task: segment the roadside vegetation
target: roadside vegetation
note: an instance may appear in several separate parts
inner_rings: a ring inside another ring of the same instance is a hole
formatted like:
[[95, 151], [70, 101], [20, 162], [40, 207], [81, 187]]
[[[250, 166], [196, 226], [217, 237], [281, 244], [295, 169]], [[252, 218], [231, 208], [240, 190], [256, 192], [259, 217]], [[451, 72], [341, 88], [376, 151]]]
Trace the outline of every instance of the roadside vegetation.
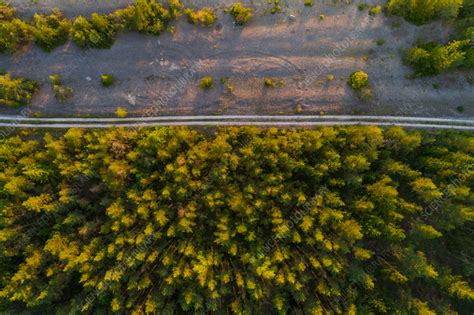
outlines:
[[73, 96], [74, 92], [72, 88], [67, 86], [63, 86], [61, 77], [59, 75], [55, 74], [50, 76], [51, 85], [55, 94], [56, 99], [61, 102], [65, 101], [69, 98]]
[[[122, 9], [117, 10], [108, 15], [93, 13], [90, 18], [80, 16], [72, 21], [65, 19], [60, 11], [55, 8], [49, 16], [36, 15], [32, 24], [15, 17], [15, 9], [10, 5], [0, 1], [0, 53], [14, 53], [23, 45], [33, 41], [45, 50], [50, 51], [63, 44], [70, 38], [81, 48], [97, 48], [106, 49], [112, 46], [119, 31], [129, 30], [149, 34], [158, 35], [165, 31], [171, 18], [178, 18], [184, 12], [191, 23], [211, 26], [217, 21], [218, 17], [212, 8], [205, 8], [198, 10], [188, 8], [184, 10], [184, 5], [178, 0], [171, 0], [166, 8], [164, 4], [153, 0], [137, 0], [134, 4]], [[243, 7], [240, 11], [236, 10], [236, 20], [245, 24], [251, 17], [251, 10]]]
[[17, 77], [12, 77], [10, 73], [6, 73], [4, 74], [0, 74], [0, 105], [5, 105], [10, 107], [14, 107], [24, 105], [30, 105], [33, 94], [39, 89], [39, 84], [35, 81]]
[[474, 300], [472, 277], [473, 238], [474, 138], [470, 134], [450, 132], [430, 133], [371, 127], [328, 128], [313, 130], [289, 130], [246, 128], [222, 129], [208, 136], [187, 128], [161, 128], [133, 130], [86, 131], [72, 128], [62, 136], [45, 135], [44, 140], [33, 139], [26, 133], [0, 141], [0, 237], [0, 310], [7, 314], [88, 313], [157, 314], [190, 313], [255, 314], [283, 314], [298, 310], [306, 314], [469, 314]]
[[15, 17], [15, 10], [11, 6], [7, 4], [0, 0], [0, 53], [12, 53], [16, 51], [21, 45], [31, 41], [33, 37], [32, 32], [32, 28], [30, 25]]
[[248, 8], [244, 6], [241, 3], [237, 2], [239, 3], [234, 3], [231, 7], [229, 11], [230, 15], [233, 16], [237, 25], [244, 25], [246, 24], [252, 19], [254, 11], [252, 8]]
[[216, 22], [218, 18], [216, 14], [212, 8], [208, 7], [207, 7], [200, 10], [196, 10], [189, 8], [185, 9], [184, 12], [187, 17], [189, 23], [194, 24], [199, 24], [205, 26], [211, 26]]
[[369, 82], [369, 78], [368, 74], [362, 71], [357, 71], [352, 73], [349, 77], [347, 82], [350, 87], [355, 91], [356, 96], [360, 99], [364, 101], [367, 101], [371, 99], [373, 95], [372, 89], [370, 87]]
[[453, 1], [441, 0], [430, 1], [388, 0], [386, 8], [387, 13], [402, 16], [407, 20], [417, 25], [425, 24], [437, 19], [444, 19], [456, 25], [457, 32], [452, 40], [448, 43], [418, 43], [417, 46], [408, 51], [405, 56], [404, 61], [414, 69], [413, 77], [435, 75], [453, 69], [472, 69], [474, 66], [474, 49], [473, 45], [474, 35], [474, 0], [451, 0]]
[[35, 14], [34, 18], [35, 22], [34, 27], [34, 31], [35, 43], [44, 50], [49, 52], [53, 50], [53, 49], [66, 43], [69, 37], [69, 33], [72, 26], [71, 22], [63, 17], [61, 12], [57, 9], [54, 9], [51, 15], [46, 16], [37, 14]]

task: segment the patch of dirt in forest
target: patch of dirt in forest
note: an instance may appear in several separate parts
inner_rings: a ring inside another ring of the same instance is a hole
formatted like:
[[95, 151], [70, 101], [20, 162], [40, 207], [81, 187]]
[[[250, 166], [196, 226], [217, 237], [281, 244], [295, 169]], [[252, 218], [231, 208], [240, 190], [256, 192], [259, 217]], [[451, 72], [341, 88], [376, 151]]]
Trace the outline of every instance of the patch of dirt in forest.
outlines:
[[[0, 55], [0, 65], [15, 74], [46, 82], [32, 104], [32, 111], [48, 115], [112, 115], [117, 106], [126, 107], [131, 115], [206, 114], [293, 114], [297, 105], [301, 105], [304, 114], [325, 112], [331, 114], [372, 114], [418, 116], [474, 117], [474, 90], [466, 78], [473, 73], [457, 72], [432, 78], [408, 80], [410, 69], [401, 64], [402, 51], [412, 46], [418, 39], [448, 41], [451, 30], [446, 24], [436, 22], [418, 28], [400, 18], [387, 18], [381, 14], [374, 17], [369, 16], [367, 10], [359, 11], [356, 3], [348, 5], [316, 0], [313, 8], [303, 7], [303, 1], [283, 1], [283, 13], [270, 15], [271, 6], [265, 0], [243, 1], [252, 4], [257, 9], [254, 20], [245, 27], [234, 26], [232, 18], [223, 13], [224, 1], [211, 0], [182, 2], [197, 7], [211, 5], [218, 8], [219, 20], [215, 27], [208, 28], [189, 25], [184, 17], [172, 24], [175, 28], [174, 35], [168, 32], [157, 37], [134, 33], [121, 33], [112, 49], [83, 51], [71, 43], [58, 48], [51, 53], [44, 53], [37, 47], [29, 47], [13, 56]], [[12, 0], [22, 16], [30, 16], [37, 11], [47, 12], [57, 6], [69, 16], [88, 15], [95, 11], [107, 13], [126, 5], [129, 1], [121, 0], [92, 2], [87, 0], [67, 1], [53, 0], [30, 4], [17, 0]], [[361, 102], [348, 87], [346, 81], [351, 72], [361, 70], [368, 72], [374, 96], [369, 102]], [[56, 73], [61, 75], [65, 85], [73, 87], [76, 95], [64, 103], [60, 103], [55, 99], [47, 77]], [[99, 78], [102, 73], [112, 73], [118, 81], [110, 88], [101, 87]], [[214, 88], [206, 91], [199, 89], [199, 79], [207, 75], [214, 77]], [[269, 76], [277, 83], [282, 80], [283, 84], [274, 88], [265, 88], [263, 82]], [[3, 109], [2, 113], [16, 113], [22, 109]], [[464, 106], [465, 111], [462, 115], [456, 111], [456, 106]], [[384, 39], [385, 45], [379, 46], [375, 43], [379, 39]], [[336, 78], [332, 81], [325, 79], [330, 73]], [[289, 14], [295, 15], [295, 20], [290, 22]], [[227, 84], [233, 87], [232, 94], [227, 89]], [[223, 77], [226, 84], [219, 83]]]

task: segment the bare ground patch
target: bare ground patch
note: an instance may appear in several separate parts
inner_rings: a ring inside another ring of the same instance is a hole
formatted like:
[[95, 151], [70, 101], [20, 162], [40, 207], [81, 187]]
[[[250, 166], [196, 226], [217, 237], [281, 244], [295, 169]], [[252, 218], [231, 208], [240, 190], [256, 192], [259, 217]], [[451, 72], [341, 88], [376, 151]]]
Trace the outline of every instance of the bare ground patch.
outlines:
[[[117, 106], [124, 106], [132, 115], [211, 114], [280, 114], [294, 113], [297, 105], [302, 105], [303, 113], [362, 114], [421, 116], [474, 117], [474, 90], [467, 79], [472, 73], [458, 72], [432, 78], [407, 80], [411, 70], [401, 64], [402, 50], [412, 46], [418, 39], [448, 40], [452, 29], [443, 23], [433, 23], [419, 28], [398, 18], [387, 18], [382, 15], [370, 17], [366, 11], [358, 11], [356, 4], [346, 5], [316, 3], [314, 8], [305, 8], [302, 3], [284, 5], [284, 12], [276, 15], [269, 14], [269, 6], [255, 2], [257, 10], [254, 20], [245, 27], [234, 27], [231, 18], [222, 12], [224, 1], [207, 1], [219, 7], [220, 19], [216, 27], [208, 29], [189, 25], [184, 18], [173, 24], [176, 30], [175, 34], [167, 33], [157, 37], [133, 33], [121, 33], [111, 50], [93, 50], [83, 51], [71, 43], [46, 54], [36, 47], [29, 47], [13, 56], [0, 55], [0, 65], [13, 73], [45, 82], [32, 104], [33, 112], [49, 115], [112, 115]], [[11, 1], [23, 15], [30, 16], [36, 11], [47, 11], [58, 5], [68, 16], [87, 15], [94, 11], [107, 13], [127, 4], [122, 0], [94, 3], [41, 2], [35, 6], [18, 0]], [[350, 72], [362, 70], [369, 74], [374, 93], [373, 99], [367, 102], [359, 101], [345, 83]], [[56, 101], [47, 80], [48, 75], [59, 73], [64, 79], [64, 84], [74, 88], [75, 96], [63, 104]], [[199, 88], [198, 79], [208, 75], [215, 77], [215, 88], [205, 92]], [[100, 85], [99, 76], [103, 73], [113, 74], [118, 80], [114, 86], [105, 89]], [[264, 88], [263, 81], [266, 76], [285, 83], [282, 87]], [[223, 77], [234, 89], [230, 94], [226, 86], [218, 81]], [[1, 113], [17, 113], [20, 109], [3, 109]], [[456, 106], [464, 106], [465, 111], [462, 115], [456, 111]], [[376, 44], [377, 39], [384, 39], [385, 44], [380, 46]], [[325, 80], [330, 73], [336, 78], [332, 81]], [[297, 19], [292, 22], [287, 18], [290, 13]], [[199, 7], [204, 5], [202, 1], [193, 1]], [[360, 30], [354, 39], [354, 29]]]

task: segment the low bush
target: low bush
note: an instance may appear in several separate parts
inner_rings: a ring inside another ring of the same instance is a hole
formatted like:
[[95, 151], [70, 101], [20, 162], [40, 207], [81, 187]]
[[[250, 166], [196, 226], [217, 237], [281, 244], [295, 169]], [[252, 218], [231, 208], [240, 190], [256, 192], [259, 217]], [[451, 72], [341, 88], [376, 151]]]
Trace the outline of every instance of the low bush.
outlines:
[[170, 11], [170, 13], [173, 18], [177, 18], [181, 15], [182, 10], [183, 12], [184, 6], [180, 1], [181, 0], [169, 0], [168, 4]]
[[200, 24], [206, 26], [210, 26], [214, 24], [217, 20], [218, 18], [213, 9], [211, 8], [206, 7], [198, 11], [196, 11], [190, 8], [185, 9], [184, 13], [185, 13], [188, 19], [188, 22], [192, 24]]
[[167, 23], [171, 19], [170, 12], [160, 3], [156, 3], [155, 0], [137, 0], [134, 7], [134, 16], [132, 20], [132, 28], [140, 32], [142, 32], [157, 35], [164, 31]]
[[212, 77], [206, 76], [200, 80], [200, 87], [203, 89], [209, 89], [213, 87], [214, 81]]
[[135, 6], [128, 6], [128, 7], [121, 9], [117, 10], [109, 15], [110, 18], [118, 31], [128, 29], [133, 30], [135, 13]]
[[252, 19], [254, 10], [252, 8], [248, 8], [244, 6], [240, 3], [239, 2], [233, 4], [230, 10], [230, 14], [234, 17], [236, 25], [243, 25], [247, 23]]
[[304, 5], [307, 6], [313, 6], [313, 0], [305, 0]]
[[71, 87], [63, 86], [59, 75], [52, 75], [50, 76], [49, 76], [53, 90], [55, 94], [56, 99], [62, 102], [69, 98], [73, 96], [74, 92], [72, 88]]
[[125, 108], [121, 107], [117, 107], [116, 111], [115, 113], [118, 118], [124, 118], [128, 116], [128, 112]]
[[274, 1], [270, 0], [268, 0], [268, 4], [272, 4], [273, 3], [273, 7], [271, 11], [272, 14], [274, 14], [278, 12], [282, 11], [282, 7], [280, 5], [280, 0], [273, 0]]
[[55, 48], [67, 42], [69, 36], [69, 32], [71, 28], [71, 22], [63, 17], [61, 12], [57, 9], [54, 9], [51, 15], [47, 16], [36, 14], [34, 15], [35, 23], [34, 33], [35, 39], [35, 43], [40, 47], [46, 51], [51, 51]]
[[10, 107], [14, 107], [24, 105], [30, 105], [32, 97], [34, 93], [38, 89], [38, 85], [35, 81], [22, 78], [12, 78], [9, 73], [4, 73], [6, 74], [0, 75], [0, 105], [6, 105]]
[[117, 31], [117, 26], [113, 21], [113, 16], [107, 16], [93, 13], [90, 20], [81, 16], [76, 19], [72, 28], [72, 38], [77, 45], [83, 48], [109, 48], [113, 45]]
[[349, 86], [354, 89], [360, 89], [368, 84], [368, 74], [362, 71], [356, 71], [358, 72], [353, 72], [349, 77], [348, 82]]
[[104, 87], [108, 87], [112, 85], [114, 82], [115, 81], [113, 76], [109, 74], [102, 74], [100, 78], [101, 80], [101, 82]]
[[275, 88], [276, 85], [274, 81], [272, 81], [274, 80], [270, 78], [266, 78], [265, 77], [264, 82], [265, 87]]
[[2, 1], [0, 1], [0, 21], [4, 22], [5, 21], [9, 21], [13, 19], [15, 15], [15, 9], [10, 5]]
[[369, 15], [373, 16], [378, 14], [381, 13], [382, 9], [383, 8], [379, 5], [374, 6], [370, 7], [369, 11]]

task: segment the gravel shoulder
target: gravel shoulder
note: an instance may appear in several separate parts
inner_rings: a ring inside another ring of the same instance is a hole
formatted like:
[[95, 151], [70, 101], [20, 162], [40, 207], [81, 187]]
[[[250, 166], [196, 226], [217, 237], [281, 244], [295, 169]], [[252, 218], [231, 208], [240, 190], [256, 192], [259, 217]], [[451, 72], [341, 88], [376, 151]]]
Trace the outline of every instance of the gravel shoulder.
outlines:
[[[293, 114], [297, 105], [301, 105], [304, 114], [316, 114], [322, 111], [331, 114], [399, 115], [412, 116], [474, 118], [474, 90], [469, 82], [474, 80], [473, 72], [455, 72], [433, 78], [407, 80], [411, 70], [401, 64], [402, 51], [410, 47], [419, 39], [447, 41], [452, 30], [448, 25], [438, 22], [418, 27], [410, 24], [399, 18], [380, 15], [371, 18], [366, 11], [357, 11], [357, 4], [316, 3], [313, 9], [283, 1], [284, 13], [273, 15], [269, 14], [270, 7], [264, 2], [251, 1], [257, 10], [253, 21], [245, 27], [235, 27], [230, 17], [222, 12], [225, 1], [210, 0], [206, 1], [184, 1], [187, 5], [199, 7], [210, 5], [219, 9], [219, 24], [212, 28], [196, 27], [188, 24], [184, 18], [172, 23], [176, 31], [172, 34], [168, 32], [157, 37], [134, 33], [121, 33], [112, 49], [83, 51], [71, 43], [58, 48], [51, 53], [45, 53], [36, 47], [28, 47], [13, 56], [0, 55], [0, 65], [15, 74], [45, 82], [30, 108], [33, 113], [44, 115], [73, 115], [112, 116], [117, 106], [126, 107], [132, 116], [242, 114]], [[12, 0], [21, 15], [27, 17], [38, 11], [47, 12], [57, 6], [69, 16], [88, 15], [95, 11], [107, 14], [129, 2], [121, 0], [92, 2], [86, 0], [73, 2], [54, 0], [32, 4], [17, 0]], [[357, 70], [367, 71], [375, 95], [371, 101], [361, 102], [345, 84], [349, 74]], [[49, 75], [58, 73], [62, 76], [65, 85], [73, 87], [76, 95], [64, 103], [57, 102], [47, 81]], [[113, 74], [119, 82], [110, 88], [102, 88], [98, 77], [103, 73]], [[199, 88], [199, 78], [208, 75], [215, 77], [215, 87], [207, 92]], [[283, 80], [285, 85], [272, 89], [263, 87], [264, 77], [271, 77], [276, 81]], [[223, 77], [235, 88], [232, 94], [218, 81]], [[0, 114], [17, 114], [22, 110], [1, 108]], [[464, 106], [465, 112], [461, 114], [456, 111], [456, 106]], [[378, 46], [375, 41], [382, 38], [386, 41], [383, 46]], [[335, 81], [326, 81], [327, 74], [335, 75]], [[287, 18], [291, 13], [297, 18], [292, 22]]]

